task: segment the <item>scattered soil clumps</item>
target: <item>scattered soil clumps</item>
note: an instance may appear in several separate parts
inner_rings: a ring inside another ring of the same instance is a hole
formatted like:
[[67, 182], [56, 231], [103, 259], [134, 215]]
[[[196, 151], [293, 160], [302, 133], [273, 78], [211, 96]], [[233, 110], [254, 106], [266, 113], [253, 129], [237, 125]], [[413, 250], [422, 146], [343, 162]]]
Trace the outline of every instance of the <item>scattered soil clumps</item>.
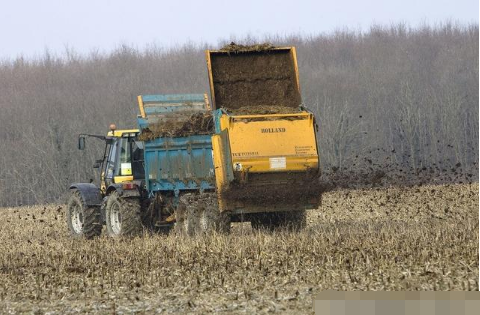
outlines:
[[213, 134], [214, 130], [214, 126], [213, 115], [209, 112], [207, 113], [201, 112], [190, 115], [185, 119], [174, 118], [176, 119], [169, 119], [156, 123], [150, 124], [149, 128], [143, 129], [139, 137], [139, 141], [149, 141], [157, 138], [170, 137], [184, 137], [194, 135], [204, 135]]
[[478, 182], [478, 166], [463, 167], [459, 162], [452, 168], [445, 167], [437, 165], [425, 166], [414, 168], [401, 163], [374, 161], [372, 157], [360, 157], [360, 156], [345, 167], [334, 167], [322, 168], [322, 173], [321, 180], [329, 190], [346, 189], [354, 189], [395, 186], [422, 186], [430, 184], [440, 185], [457, 183], [462, 184]]

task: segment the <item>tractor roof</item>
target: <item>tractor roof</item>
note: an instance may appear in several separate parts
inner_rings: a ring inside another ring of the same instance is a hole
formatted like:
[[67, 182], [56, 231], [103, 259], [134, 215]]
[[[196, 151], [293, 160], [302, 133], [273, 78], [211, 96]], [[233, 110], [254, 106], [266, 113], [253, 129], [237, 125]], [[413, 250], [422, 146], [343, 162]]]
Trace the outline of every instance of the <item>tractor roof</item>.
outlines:
[[126, 129], [124, 130], [118, 130], [110, 131], [107, 133], [107, 137], [122, 137], [124, 134], [129, 133], [134, 133], [138, 134], [139, 132], [139, 130], [137, 129]]

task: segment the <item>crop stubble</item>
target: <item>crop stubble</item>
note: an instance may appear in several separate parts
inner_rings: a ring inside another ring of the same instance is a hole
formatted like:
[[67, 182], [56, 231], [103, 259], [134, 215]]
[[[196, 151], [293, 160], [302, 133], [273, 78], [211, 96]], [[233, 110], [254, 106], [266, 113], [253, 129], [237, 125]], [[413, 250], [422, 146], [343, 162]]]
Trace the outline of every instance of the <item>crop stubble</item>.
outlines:
[[67, 234], [62, 209], [56, 205], [0, 209], [0, 309], [13, 312], [48, 311], [63, 313], [96, 312], [102, 313], [163, 312], [203, 312], [207, 311], [258, 312], [281, 311], [287, 313], [312, 312], [312, 301], [317, 291], [326, 289], [359, 290], [477, 290], [478, 283], [478, 183], [401, 188], [397, 187], [331, 191], [325, 194], [321, 210], [309, 212], [307, 230], [298, 234], [280, 232], [275, 234], [255, 233], [245, 224], [236, 225], [231, 236], [215, 236], [196, 239], [184, 239], [173, 236], [146, 235], [142, 238], [116, 240], [105, 238], [88, 241], [71, 239]]

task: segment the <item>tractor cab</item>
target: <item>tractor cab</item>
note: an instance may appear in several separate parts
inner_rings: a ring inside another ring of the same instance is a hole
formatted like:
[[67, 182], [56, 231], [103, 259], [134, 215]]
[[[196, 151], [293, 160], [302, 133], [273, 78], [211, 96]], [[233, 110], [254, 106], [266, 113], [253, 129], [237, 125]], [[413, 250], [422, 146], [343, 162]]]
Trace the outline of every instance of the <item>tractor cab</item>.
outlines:
[[100, 190], [104, 196], [111, 185], [135, 181], [144, 179], [143, 142], [137, 139], [139, 133], [138, 129], [117, 130], [115, 125], [111, 124], [107, 136], [99, 136], [83, 134], [79, 136], [79, 149], [83, 150], [85, 146], [85, 137], [95, 137], [105, 140], [105, 146], [103, 158], [96, 161], [94, 168], [100, 168]]
[[80, 134], [78, 141], [78, 149], [85, 150], [85, 138], [91, 137], [103, 140], [105, 145], [102, 159], [96, 161], [94, 168], [100, 169], [100, 183], [99, 187], [93, 183], [75, 183], [70, 186], [71, 195], [67, 204], [67, 223], [72, 236], [79, 237], [92, 238], [102, 233], [102, 226], [106, 224], [108, 235], [117, 236], [125, 234], [140, 233], [143, 229], [141, 219], [138, 215], [141, 210], [140, 197], [143, 191], [144, 181], [144, 156], [143, 142], [138, 140], [139, 129], [117, 130], [113, 123], [106, 136], [86, 134]]

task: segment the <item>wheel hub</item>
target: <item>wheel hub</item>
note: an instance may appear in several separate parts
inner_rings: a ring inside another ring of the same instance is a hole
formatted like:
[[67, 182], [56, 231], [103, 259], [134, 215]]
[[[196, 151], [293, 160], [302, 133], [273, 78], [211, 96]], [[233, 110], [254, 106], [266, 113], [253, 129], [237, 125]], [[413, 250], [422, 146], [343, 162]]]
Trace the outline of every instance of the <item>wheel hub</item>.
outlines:
[[199, 223], [202, 231], [207, 232], [209, 228], [209, 224], [207, 216], [205, 209], [204, 211], [202, 211], [199, 219]]
[[71, 221], [74, 232], [78, 234], [82, 233], [83, 229], [83, 214], [81, 210], [81, 206], [77, 203], [73, 206], [71, 213]]
[[121, 230], [121, 217], [120, 208], [118, 204], [116, 203], [114, 204], [113, 204], [111, 208], [110, 219], [110, 223], [112, 230], [115, 234], [120, 234]]

